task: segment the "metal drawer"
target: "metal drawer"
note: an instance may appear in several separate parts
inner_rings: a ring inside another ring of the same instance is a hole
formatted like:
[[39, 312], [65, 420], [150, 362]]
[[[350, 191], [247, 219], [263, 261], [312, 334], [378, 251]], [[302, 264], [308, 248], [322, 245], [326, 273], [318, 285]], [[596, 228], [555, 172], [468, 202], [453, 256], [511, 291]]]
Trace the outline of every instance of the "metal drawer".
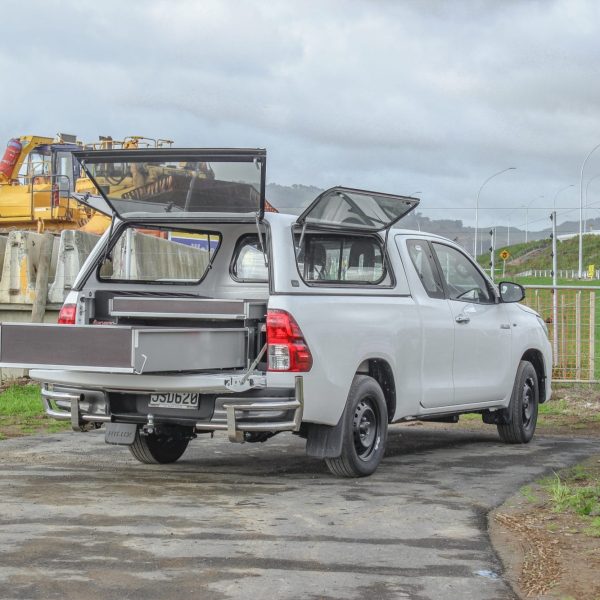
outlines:
[[69, 370], [123, 373], [145, 373], [171, 371], [199, 371], [215, 369], [233, 369], [246, 367], [246, 346], [247, 330], [243, 328], [172, 328], [124, 326], [109, 326], [2, 323], [0, 327], [0, 366], [26, 368], [64, 368]]
[[111, 316], [134, 318], [138, 317], [159, 319], [170, 318], [177, 318], [211, 320], [234, 320], [257, 319], [263, 318], [266, 312], [266, 303], [259, 301], [236, 300], [226, 299], [174, 298], [162, 297], [158, 298], [130, 296], [126, 297], [114, 297], [109, 302], [109, 312]]

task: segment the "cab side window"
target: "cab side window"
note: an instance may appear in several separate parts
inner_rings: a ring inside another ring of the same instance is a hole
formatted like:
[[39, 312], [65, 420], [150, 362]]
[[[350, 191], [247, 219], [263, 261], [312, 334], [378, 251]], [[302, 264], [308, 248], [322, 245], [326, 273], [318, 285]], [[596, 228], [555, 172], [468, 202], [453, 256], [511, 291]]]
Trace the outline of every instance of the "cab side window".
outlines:
[[469, 258], [455, 248], [439, 243], [433, 242], [433, 247], [440, 265], [447, 288], [449, 299], [463, 301], [479, 303], [494, 303], [495, 299], [485, 279]]
[[407, 245], [408, 251], [413, 264], [429, 297], [442, 299], [445, 297], [443, 285], [428, 242], [424, 240], [408, 240]]

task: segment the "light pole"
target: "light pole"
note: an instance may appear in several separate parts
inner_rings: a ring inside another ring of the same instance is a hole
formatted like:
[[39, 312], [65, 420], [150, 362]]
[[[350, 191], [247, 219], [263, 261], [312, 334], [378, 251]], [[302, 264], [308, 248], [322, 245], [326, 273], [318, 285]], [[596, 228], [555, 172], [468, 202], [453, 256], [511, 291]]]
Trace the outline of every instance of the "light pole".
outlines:
[[483, 188], [491, 179], [498, 176], [507, 171], [516, 169], [516, 167], [510, 167], [493, 174], [484, 181], [478, 191], [476, 199], [475, 216], [475, 230], [473, 252], [473, 257], [476, 258], [477, 254], [478, 226], [478, 221], [479, 201], [480, 195]]
[[578, 260], [578, 276], [581, 280], [583, 273], [583, 195], [583, 178], [585, 166], [593, 152], [600, 147], [598, 143], [588, 154], [582, 163], [580, 175], [580, 210], [579, 237]]
[[527, 205], [523, 205], [523, 209], [524, 207], [526, 212], [525, 234], [525, 243], [529, 242], [528, 241], [528, 214], [529, 208], [534, 201], [535, 203], [535, 199], [528, 204]]
[[555, 195], [553, 201], [553, 209], [555, 213], [556, 211], [556, 202], [559, 195], [559, 194], [568, 189], [575, 186], [573, 185], [575, 184], [570, 184], [558, 190]]
[[587, 229], [587, 223], [588, 201], [588, 193], [589, 187], [592, 182], [599, 177], [600, 177], [600, 173], [596, 175], [589, 180], [588, 181], [586, 185], [585, 198], [585, 204], [584, 223], [584, 228], [583, 226], [584, 233]]

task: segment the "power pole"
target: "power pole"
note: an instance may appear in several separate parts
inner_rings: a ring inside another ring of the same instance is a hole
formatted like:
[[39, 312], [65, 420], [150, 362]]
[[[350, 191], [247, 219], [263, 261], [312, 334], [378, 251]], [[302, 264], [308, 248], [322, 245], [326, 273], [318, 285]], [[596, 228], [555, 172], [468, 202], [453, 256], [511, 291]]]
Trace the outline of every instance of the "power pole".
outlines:
[[550, 217], [552, 224], [552, 282], [553, 290], [552, 288], [553, 329], [553, 363], [556, 367], [558, 363], [558, 343], [559, 325], [558, 321], [557, 274], [557, 241], [556, 218], [556, 211], [553, 211]]
[[493, 282], [494, 281], [495, 271], [495, 227], [489, 231], [490, 237], [490, 276]]

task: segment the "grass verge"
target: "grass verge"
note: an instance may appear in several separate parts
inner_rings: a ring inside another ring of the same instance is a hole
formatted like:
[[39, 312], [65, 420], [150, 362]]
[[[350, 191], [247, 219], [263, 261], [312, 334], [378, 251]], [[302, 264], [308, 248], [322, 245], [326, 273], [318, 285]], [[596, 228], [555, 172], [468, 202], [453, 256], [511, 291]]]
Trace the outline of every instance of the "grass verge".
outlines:
[[[597, 575], [600, 569], [600, 456], [594, 456], [577, 466], [557, 472], [552, 476], [522, 488], [519, 494], [495, 511], [491, 528], [494, 544], [508, 568], [508, 577], [515, 585], [522, 596], [547, 599], [588, 598], [596, 600], [600, 598], [600, 580]], [[513, 557], [520, 554], [520, 559], [513, 562]]]
[[40, 389], [37, 384], [13, 384], [0, 392], [0, 440], [7, 438], [46, 432], [51, 433], [70, 429], [70, 423], [56, 421], [47, 417], [44, 412], [40, 395]]
[[541, 482], [542, 488], [547, 492], [550, 509], [556, 513], [566, 513], [580, 518], [581, 528], [582, 533], [596, 537], [600, 537], [600, 467], [592, 468], [583, 465], [579, 465], [568, 471], [554, 476]]

